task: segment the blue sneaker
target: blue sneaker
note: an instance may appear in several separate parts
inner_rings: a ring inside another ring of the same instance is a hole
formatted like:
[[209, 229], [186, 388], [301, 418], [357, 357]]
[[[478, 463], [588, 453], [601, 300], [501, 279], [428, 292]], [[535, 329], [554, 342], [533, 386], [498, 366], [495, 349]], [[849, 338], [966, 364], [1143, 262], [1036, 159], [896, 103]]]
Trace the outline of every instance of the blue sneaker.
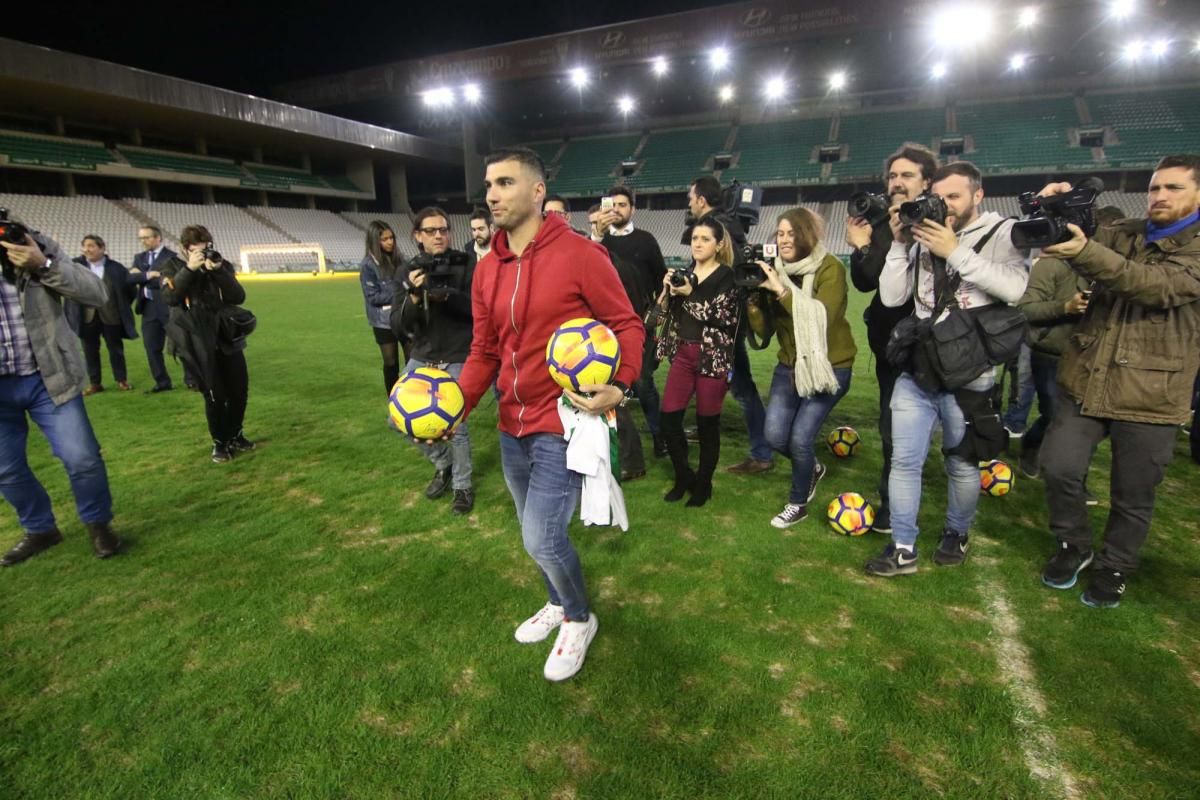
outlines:
[[1119, 606], [1121, 598], [1126, 588], [1125, 576], [1120, 572], [1109, 569], [1097, 569], [1093, 571], [1089, 586], [1081, 595], [1081, 603], [1093, 608], [1115, 608]]
[[1060, 541], [1059, 549], [1046, 564], [1042, 574], [1042, 582], [1048, 587], [1061, 590], [1069, 589], [1075, 586], [1079, 573], [1093, 562], [1093, 553], [1091, 549], [1084, 550], [1074, 545]]

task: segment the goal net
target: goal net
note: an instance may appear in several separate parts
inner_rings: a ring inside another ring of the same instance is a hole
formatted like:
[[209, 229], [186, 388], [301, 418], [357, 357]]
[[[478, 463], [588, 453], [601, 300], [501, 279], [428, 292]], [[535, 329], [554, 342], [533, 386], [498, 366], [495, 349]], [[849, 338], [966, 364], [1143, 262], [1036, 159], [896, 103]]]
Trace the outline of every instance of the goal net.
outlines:
[[298, 243], [294, 244], [247, 245], [240, 247], [240, 266], [243, 273], [264, 273], [315, 272], [323, 273], [327, 271], [325, 251], [320, 243]]

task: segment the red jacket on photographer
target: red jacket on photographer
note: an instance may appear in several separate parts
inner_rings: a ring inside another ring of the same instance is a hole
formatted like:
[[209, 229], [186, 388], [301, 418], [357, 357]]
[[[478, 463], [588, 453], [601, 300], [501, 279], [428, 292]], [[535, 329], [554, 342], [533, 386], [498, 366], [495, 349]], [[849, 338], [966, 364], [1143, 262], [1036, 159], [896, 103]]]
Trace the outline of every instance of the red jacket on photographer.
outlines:
[[499, 405], [499, 429], [517, 438], [537, 433], [563, 433], [556, 402], [563, 391], [550, 376], [544, 357], [548, 341], [560, 323], [586, 316], [601, 321], [613, 331], [620, 345], [621, 361], [615, 380], [629, 387], [640, 374], [645, 328], [635, 313], [605, 248], [575, 233], [558, 215], [549, 215], [520, 257], [509, 249], [506, 230], [494, 235], [492, 251], [477, 264], [472, 285], [474, 333], [470, 352], [459, 381], [469, 414], [495, 379], [501, 395]]

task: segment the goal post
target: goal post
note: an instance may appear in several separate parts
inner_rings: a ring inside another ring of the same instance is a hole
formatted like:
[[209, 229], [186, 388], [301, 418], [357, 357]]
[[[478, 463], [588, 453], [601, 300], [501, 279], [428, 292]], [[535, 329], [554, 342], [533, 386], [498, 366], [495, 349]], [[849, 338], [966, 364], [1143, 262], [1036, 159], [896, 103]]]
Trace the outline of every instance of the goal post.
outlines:
[[[240, 264], [242, 273], [261, 272], [285, 272], [290, 270], [278, 268], [279, 256], [297, 256], [297, 262], [305, 264], [303, 271], [311, 271], [311, 264], [315, 260], [318, 273], [323, 274], [327, 272], [326, 256], [323, 246], [319, 243], [296, 243], [287, 244], [244, 245], [240, 249]], [[255, 264], [266, 269], [256, 268]]]

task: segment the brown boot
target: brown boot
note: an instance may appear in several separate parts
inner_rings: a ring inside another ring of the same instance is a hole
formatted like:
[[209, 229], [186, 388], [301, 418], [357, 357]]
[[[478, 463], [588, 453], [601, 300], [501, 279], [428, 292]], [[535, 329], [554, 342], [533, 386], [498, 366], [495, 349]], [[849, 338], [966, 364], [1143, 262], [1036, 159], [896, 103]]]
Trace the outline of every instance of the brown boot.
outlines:
[[21, 562], [63, 541], [63, 538], [59, 529], [55, 528], [47, 532], [35, 534], [26, 534], [19, 542], [0, 558], [0, 566], [8, 567]]
[[98, 559], [106, 559], [117, 553], [122, 545], [121, 541], [113, 532], [109, 523], [87, 523], [86, 527], [90, 535], [94, 553]]

